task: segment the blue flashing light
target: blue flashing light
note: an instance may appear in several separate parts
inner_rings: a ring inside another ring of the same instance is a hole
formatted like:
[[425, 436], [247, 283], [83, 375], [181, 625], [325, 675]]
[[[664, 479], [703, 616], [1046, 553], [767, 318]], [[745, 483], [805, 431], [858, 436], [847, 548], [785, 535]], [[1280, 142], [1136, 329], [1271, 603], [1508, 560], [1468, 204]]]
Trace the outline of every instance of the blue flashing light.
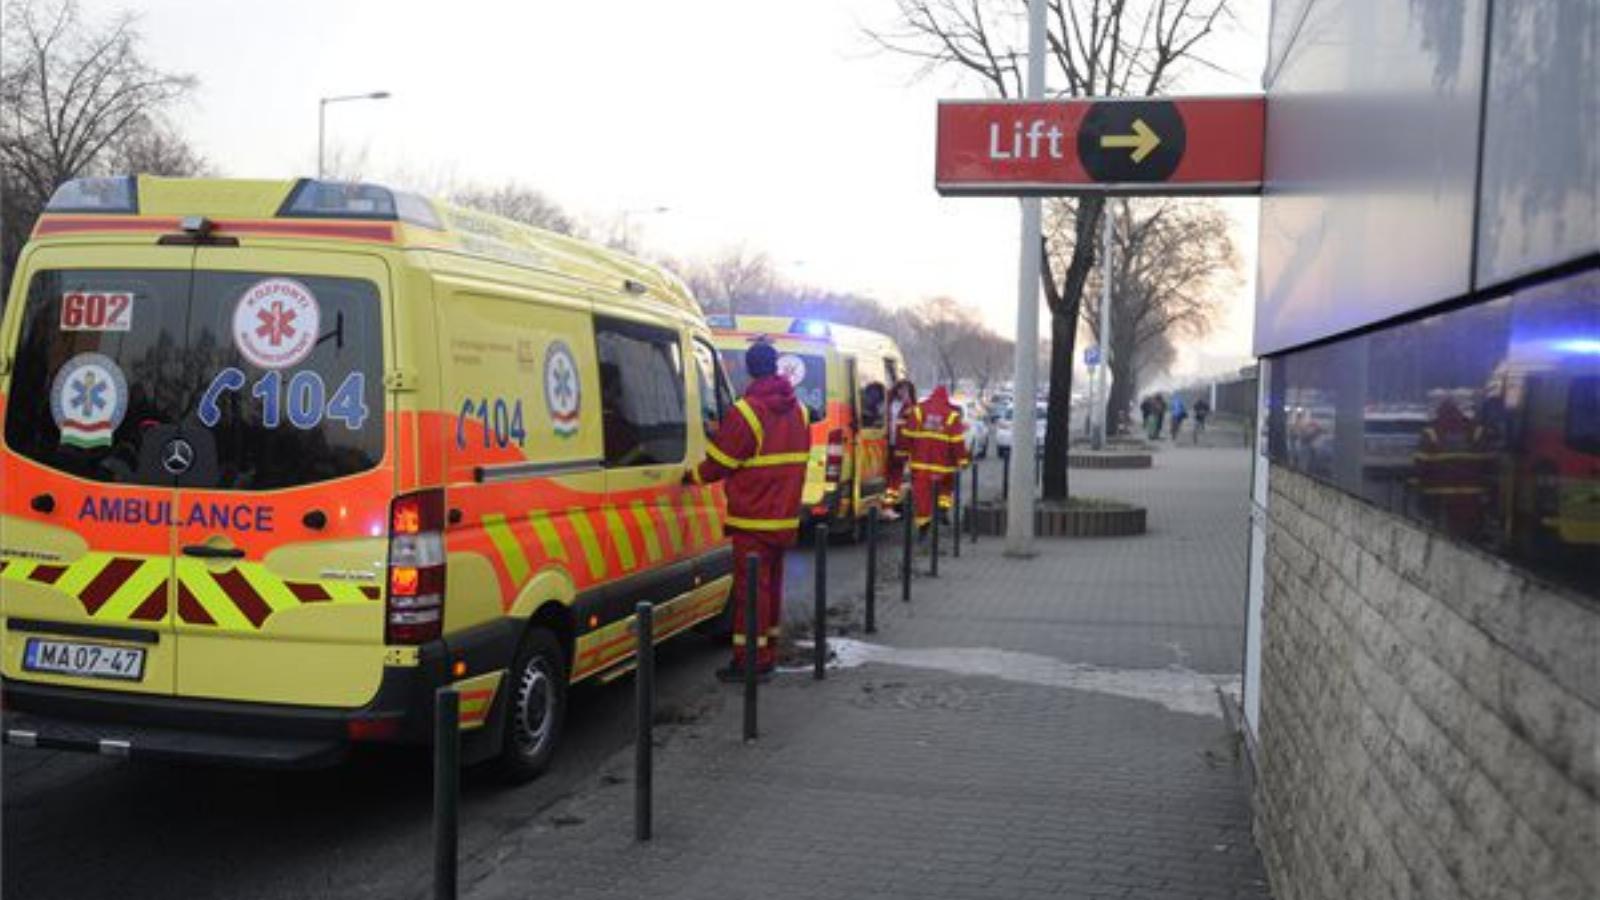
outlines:
[[790, 333], [801, 334], [811, 337], [826, 338], [830, 333], [828, 324], [822, 321], [801, 319], [794, 322], [789, 329]]
[[44, 210], [51, 213], [137, 213], [137, 182], [133, 176], [79, 178], [68, 181], [56, 188]]
[[318, 218], [335, 218], [404, 221], [438, 230], [443, 227], [430, 203], [421, 197], [368, 183], [327, 181], [312, 179], [300, 179], [278, 212], [279, 217]]
[[1551, 342], [1551, 347], [1558, 352], [1567, 354], [1582, 355], [1600, 355], [1600, 338], [1584, 338], [1576, 338], [1560, 339]]

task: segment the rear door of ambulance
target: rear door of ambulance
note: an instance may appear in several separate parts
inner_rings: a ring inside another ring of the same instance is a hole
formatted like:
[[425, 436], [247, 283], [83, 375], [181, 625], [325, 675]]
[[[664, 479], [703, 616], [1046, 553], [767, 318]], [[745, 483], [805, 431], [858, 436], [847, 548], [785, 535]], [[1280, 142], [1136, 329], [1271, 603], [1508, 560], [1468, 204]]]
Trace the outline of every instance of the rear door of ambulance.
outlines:
[[384, 379], [394, 343], [384, 315], [392, 283], [386, 262], [375, 253], [352, 250], [275, 249], [259, 246], [198, 248], [177, 379], [180, 415], [171, 430], [169, 455], [178, 452], [174, 514], [176, 658], [173, 689], [179, 696], [338, 708], [360, 707], [374, 696], [382, 679], [387, 520], [395, 486], [393, 440]]
[[173, 478], [162, 465], [163, 444], [180, 418], [185, 374], [185, 332], [193, 249], [150, 246], [42, 247], [25, 256], [26, 280], [7, 318], [8, 373], [4, 379], [4, 453], [0, 455], [0, 597], [4, 612], [3, 671], [8, 682], [170, 696], [174, 688], [177, 656], [173, 630], [172, 511], [176, 498]]

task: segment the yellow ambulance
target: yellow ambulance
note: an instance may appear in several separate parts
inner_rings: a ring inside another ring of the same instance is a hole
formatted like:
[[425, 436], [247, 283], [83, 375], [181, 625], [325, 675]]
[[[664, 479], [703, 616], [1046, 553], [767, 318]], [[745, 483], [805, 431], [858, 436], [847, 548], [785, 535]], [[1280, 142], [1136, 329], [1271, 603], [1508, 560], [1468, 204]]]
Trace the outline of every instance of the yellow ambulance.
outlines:
[[141, 177], [75, 180], [56, 192], [20, 259], [0, 333], [0, 595], [6, 742], [130, 756], [295, 767], [337, 760], [355, 741], [425, 743], [436, 688], [459, 689], [465, 758], [496, 761], [514, 779], [538, 774], [557, 746], [570, 683], [613, 677], [631, 667], [635, 602], [654, 601], [657, 640], [723, 614], [731, 582], [720, 488], [683, 487], [679, 480], [732, 400], [706, 325], [686, 287], [666, 272], [584, 242], [370, 184], [294, 181], [179, 180]]
[[744, 352], [757, 338], [773, 343], [779, 354], [779, 370], [794, 386], [798, 399], [808, 408], [812, 423], [812, 449], [802, 501], [801, 517], [812, 520], [829, 515], [835, 532], [857, 537], [868, 510], [881, 503], [887, 487], [889, 393], [896, 381], [907, 377], [905, 359], [895, 340], [879, 332], [804, 317], [714, 315], [707, 318], [714, 330], [713, 340], [736, 392], [742, 392], [749, 380], [744, 368]]

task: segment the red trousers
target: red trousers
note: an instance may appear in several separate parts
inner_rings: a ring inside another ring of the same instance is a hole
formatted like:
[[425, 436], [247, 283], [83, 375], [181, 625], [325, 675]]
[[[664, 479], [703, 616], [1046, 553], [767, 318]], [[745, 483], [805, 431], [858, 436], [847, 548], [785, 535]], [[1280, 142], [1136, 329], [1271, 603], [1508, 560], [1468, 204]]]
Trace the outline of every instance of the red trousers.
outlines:
[[928, 523], [933, 517], [936, 494], [942, 495], [948, 493], [951, 488], [951, 475], [924, 470], [913, 470], [913, 487], [915, 514], [915, 524], [919, 527]]
[[781, 635], [784, 559], [785, 549], [740, 532], [730, 531], [734, 554], [734, 587], [730, 602], [734, 602], [733, 662], [736, 667], [743, 665], [746, 639], [746, 610], [748, 591], [747, 559], [753, 554], [759, 561], [757, 582], [757, 666], [765, 668], [775, 664], [777, 643]]
[[890, 502], [898, 502], [900, 497], [909, 456], [891, 452], [887, 465], [887, 472], [886, 499]]

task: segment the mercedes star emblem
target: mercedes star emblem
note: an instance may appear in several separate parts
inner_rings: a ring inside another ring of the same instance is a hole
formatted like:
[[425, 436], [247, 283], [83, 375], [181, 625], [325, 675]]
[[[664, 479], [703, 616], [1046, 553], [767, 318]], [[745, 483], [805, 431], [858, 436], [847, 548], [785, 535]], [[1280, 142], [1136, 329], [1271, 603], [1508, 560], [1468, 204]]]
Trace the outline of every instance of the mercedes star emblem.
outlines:
[[168, 441], [163, 448], [161, 458], [164, 469], [170, 474], [177, 475], [184, 473], [190, 468], [194, 460], [194, 451], [192, 445], [186, 440], [179, 438]]

